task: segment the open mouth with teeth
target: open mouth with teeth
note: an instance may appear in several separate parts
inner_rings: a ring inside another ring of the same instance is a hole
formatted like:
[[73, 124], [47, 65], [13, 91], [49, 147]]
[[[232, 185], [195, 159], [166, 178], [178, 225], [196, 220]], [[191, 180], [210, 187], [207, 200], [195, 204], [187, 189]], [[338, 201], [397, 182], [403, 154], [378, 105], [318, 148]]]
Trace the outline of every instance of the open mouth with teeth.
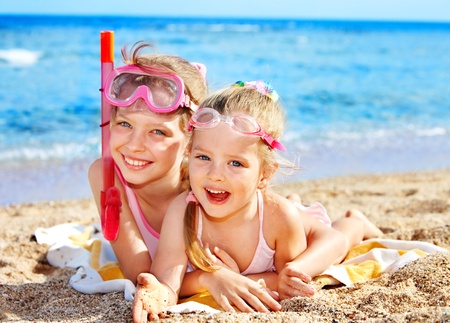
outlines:
[[215, 202], [220, 202], [224, 201], [229, 197], [230, 193], [225, 191], [221, 191], [208, 189], [205, 189], [210, 200], [217, 201]]
[[132, 159], [124, 156], [124, 159], [126, 163], [127, 164], [134, 167], [142, 167], [147, 165], [151, 162], [148, 161]]

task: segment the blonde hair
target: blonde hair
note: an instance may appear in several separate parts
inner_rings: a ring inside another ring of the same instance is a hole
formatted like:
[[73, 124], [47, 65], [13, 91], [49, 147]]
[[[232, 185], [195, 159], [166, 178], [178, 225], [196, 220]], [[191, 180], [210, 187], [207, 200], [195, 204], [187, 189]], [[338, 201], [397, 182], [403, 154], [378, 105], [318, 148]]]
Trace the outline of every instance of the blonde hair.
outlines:
[[[276, 102], [268, 96], [259, 92], [253, 88], [232, 86], [212, 94], [205, 99], [199, 108], [208, 107], [216, 110], [223, 115], [231, 115], [237, 112], [251, 116], [258, 122], [260, 126], [276, 140], [279, 141], [284, 129], [285, 119], [285, 112], [279, 100]], [[192, 265], [202, 270], [210, 272], [215, 271], [214, 265], [205, 252], [197, 238], [197, 220], [195, 203], [192, 202], [187, 205], [184, 221], [184, 235], [186, 246], [186, 251]], [[277, 169], [277, 163], [274, 150], [261, 140], [258, 144], [258, 153], [262, 172], [266, 174], [270, 177]]]
[[[144, 71], [149, 72], [157, 72], [160, 74], [175, 74], [181, 78], [184, 84], [186, 94], [188, 94], [191, 101], [198, 106], [205, 98], [208, 92], [208, 85], [205, 77], [200, 71], [198, 67], [185, 59], [179, 56], [163, 54], [142, 54], [142, 50], [154, 47], [150, 44], [141, 41], [134, 44], [128, 52], [126, 45], [121, 50], [124, 63], [128, 65], [135, 65]], [[181, 131], [187, 136], [191, 135], [186, 130], [187, 124], [193, 113], [191, 109], [187, 108], [182, 108], [170, 113], [180, 115], [180, 120], [179, 124]], [[182, 183], [182, 188], [185, 189], [188, 187], [188, 161], [185, 157], [180, 166], [180, 176]], [[115, 108], [111, 116], [115, 115]]]

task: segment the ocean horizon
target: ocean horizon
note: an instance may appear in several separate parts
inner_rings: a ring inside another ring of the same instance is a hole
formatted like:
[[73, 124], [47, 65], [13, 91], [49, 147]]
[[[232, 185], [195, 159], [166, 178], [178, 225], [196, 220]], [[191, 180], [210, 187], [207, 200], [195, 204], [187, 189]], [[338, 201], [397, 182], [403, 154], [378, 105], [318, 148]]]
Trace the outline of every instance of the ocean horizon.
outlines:
[[0, 120], [0, 176], [4, 182], [0, 190], [0, 205], [51, 200], [92, 197], [86, 175], [90, 163], [100, 156], [100, 67], [99, 48], [100, 30], [113, 30], [115, 35], [115, 66], [123, 65], [119, 51], [126, 44], [129, 48], [137, 41], [151, 42], [157, 52], [179, 55], [189, 60], [206, 64], [210, 90], [216, 90], [240, 80], [269, 80], [281, 97], [287, 113], [287, 128], [282, 140], [289, 152], [285, 157], [299, 162], [302, 170], [287, 176], [277, 176], [275, 183], [357, 174], [404, 172], [450, 168], [450, 35], [450, 23], [259, 19], [141, 17], [57, 16], [5, 15], [0, 17], [0, 101], [2, 106]]

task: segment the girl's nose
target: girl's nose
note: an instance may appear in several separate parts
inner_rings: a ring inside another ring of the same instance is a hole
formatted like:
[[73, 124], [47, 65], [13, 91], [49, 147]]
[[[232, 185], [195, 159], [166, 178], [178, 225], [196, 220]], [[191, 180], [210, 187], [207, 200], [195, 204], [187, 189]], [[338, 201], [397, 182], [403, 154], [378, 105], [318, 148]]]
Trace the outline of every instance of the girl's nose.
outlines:
[[145, 145], [145, 134], [142, 133], [138, 131], [133, 131], [131, 135], [130, 134], [129, 139], [126, 145], [129, 150], [133, 152], [138, 152], [146, 150]]
[[225, 179], [223, 169], [221, 166], [216, 163], [212, 162], [208, 170], [207, 177], [212, 181], [222, 181]]

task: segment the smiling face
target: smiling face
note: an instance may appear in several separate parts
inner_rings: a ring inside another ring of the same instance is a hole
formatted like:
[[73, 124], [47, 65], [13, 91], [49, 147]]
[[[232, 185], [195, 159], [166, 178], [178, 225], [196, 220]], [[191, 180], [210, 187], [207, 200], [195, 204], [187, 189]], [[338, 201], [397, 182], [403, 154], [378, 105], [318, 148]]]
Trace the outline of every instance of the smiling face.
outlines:
[[188, 140], [186, 135], [180, 128], [180, 116], [176, 114], [162, 114], [154, 113], [147, 109], [147, 111], [134, 111], [130, 108], [117, 108], [117, 112], [111, 122], [111, 132], [110, 147], [112, 156], [116, 164], [127, 182], [133, 185], [145, 185], [162, 180], [173, 183], [180, 180], [180, 167], [185, 151], [186, 145]]
[[191, 187], [207, 215], [217, 218], [229, 217], [248, 208], [255, 197], [256, 189], [265, 187], [266, 181], [262, 174], [261, 165], [258, 155], [258, 147], [262, 142], [260, 138], [242, 135], [233, 130], [229, 125], [222, 122], [215, 127], [208, 129], [194, 129], [189, 164], [189, 172]]

